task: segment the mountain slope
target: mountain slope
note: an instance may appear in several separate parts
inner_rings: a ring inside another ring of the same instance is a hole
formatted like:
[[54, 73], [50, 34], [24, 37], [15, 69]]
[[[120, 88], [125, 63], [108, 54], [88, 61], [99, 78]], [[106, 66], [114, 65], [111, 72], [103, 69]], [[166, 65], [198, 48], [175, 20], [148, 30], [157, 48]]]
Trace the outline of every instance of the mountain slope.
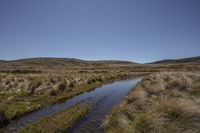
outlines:
[[179, 59], [168, 59], [154, 62], [150, 63], [151, 64], [164, 64], [179, 63], [200, 63], [200, 56], [196, 57], [185, 58]]
[[21, 59], [17, 60], [0, 62], [0, 70], [14, 70], [18, 69], [29, 70], [43, 70], [52, 69], [52, 68], [56, 70], [71, 69], [87, 69], [106, 68], [118, 68], [127, 66], [131, 65], [135, 65], [137, 64], [132, 62], [126, 61], [108, 60], [92, 61], [88, 61], [72, 58], [31, 58], [27, 59]]

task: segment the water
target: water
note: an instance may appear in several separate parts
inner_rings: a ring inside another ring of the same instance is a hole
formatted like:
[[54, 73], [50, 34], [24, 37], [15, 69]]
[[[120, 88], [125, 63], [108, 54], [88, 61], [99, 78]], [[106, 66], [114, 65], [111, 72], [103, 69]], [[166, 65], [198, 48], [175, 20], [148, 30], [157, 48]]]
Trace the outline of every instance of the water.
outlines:
[[103, 87], [103, 91], [105, 92], [103, 99], [97, 102], [96, 106], [94, 106], [90, 112], [89, 112], [83, 117], [72, 125], [72, 127], [65, 132], [68, 133], [102, 133], [103, 131], [102, 124], [106, 116], [111, 110], [114, 105], [118, 103], [123, 99], [130, 89], [132, 89], [136, 84], [138, 82], [142, 79], [141, 78], [137, 78], [135, 79], [118, 81], [109, 85], [107, 85]]
[[73, 105], [83, 101], [87, 102], [87, 100], [90, 104], [94, 105], [90, 111], [82, 118], [73, 125], [68, 131], [69, 133], [78, 132], [84, 133], [85, 132], [89, 133], [89, 132], [93, 133], [97, 133], [102, 131], [101, 127], [100, 126], [102, 122], [102, 121], [115, 104], [121, 101], [130, 89], [132, 89], [136, 84], [138, 82], [142, 79], [140, 78], [137, 78], [133, 79], [117, 81], [116, 81], [112, 83], [104, 85], [93, 90], [92, 91], [83, 93], [65, 101], [61, 103], [53, 104], [55, 105], [50, 105], [30, 114], [23, 117], [12, 122], [11, 123], [8, 127], [6, 131], [8, 133], [12, 132], [17, 129], [22, 127], [29, 123], [34, 121], [42, 117], [47, 115], [51, 115], [53, 113], [61, 110], [67, 107], [69, 107]]

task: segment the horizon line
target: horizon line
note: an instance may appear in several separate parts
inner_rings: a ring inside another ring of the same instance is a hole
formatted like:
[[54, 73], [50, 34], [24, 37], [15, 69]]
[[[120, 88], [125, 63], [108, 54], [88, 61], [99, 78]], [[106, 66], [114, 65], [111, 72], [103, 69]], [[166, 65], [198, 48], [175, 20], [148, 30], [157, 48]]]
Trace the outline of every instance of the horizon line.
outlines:
[[49, 56], [36, 56], [34, 57], [26, 57], [28, 58], [24, 57], [20, 58], [6, 59], [0, 59], [0, 61], [15, 61], [19, 60], [32, 59], [43, 59], [41, 58], [45, 59], [46, 57], [46, 59], [50, 58], [55, 59], [72, 59], [86, 61], [122, 61], [136, 63], [141, 64], [145, 64], [152, 63], [165, 60], [171, 60], [184, 59], [191, 58], [200, 57], [200, 56], [196, 56], [182, 57], [166, 58], [161, 59], [157, 60], [150, 61], [144, 62], [137, 61], [124, 59], [86, 59], [80, 58], [70, 57], [66, 57], [62, 56], [64, 57], [59, 56], [61, 57], [57, 56], [59, 57], [53, 56], [55, 57]]

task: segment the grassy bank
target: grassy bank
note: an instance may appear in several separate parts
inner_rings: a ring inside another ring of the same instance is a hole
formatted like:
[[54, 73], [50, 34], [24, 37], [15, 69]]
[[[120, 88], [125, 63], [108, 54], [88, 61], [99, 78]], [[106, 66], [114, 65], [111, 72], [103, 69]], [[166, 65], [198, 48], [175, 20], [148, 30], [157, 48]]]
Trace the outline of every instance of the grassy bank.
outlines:
[[200, 73], [157, 73], [145, 77], [128, 95], [123, 102], [116, 106], [108, 117], [105, 123], [105, 132], [110, 133], [147, 133], [145, 132], [152, 133], [200, 133]]
[[81, 103], [82, 104], [78, 104], [71, 107], [55, 113], [49, 116], [44, 117], [39, 119], [40, 120], [35, 121], [30, 124], [29, 124], [23, 128], [17, 130], [16, 133], [60, 133], [66, 131], [67, 127], [68, 129], [72, 123], [79, 118], [85, 114], [89, 109], [89, 105]]

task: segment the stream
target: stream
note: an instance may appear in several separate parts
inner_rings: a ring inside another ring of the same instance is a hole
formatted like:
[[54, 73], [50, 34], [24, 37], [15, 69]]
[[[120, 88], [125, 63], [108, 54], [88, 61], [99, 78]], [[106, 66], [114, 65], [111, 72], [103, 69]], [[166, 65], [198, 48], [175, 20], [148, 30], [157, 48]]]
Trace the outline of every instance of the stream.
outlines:
[[15, 130], [24, 126], [29, 123], [34, 121], [40, 118], [45, 116], [50, 115], [67, 107], [69, 107], [83, 101], [89, 103], [93, 105], [91, 110], [87, 113], [80, 119], [75, 122], [71, 127], [71, 128], [66, 131], [66, 133], [99, 133], [103, 131], [102, 125], [103, 121], [108, 114], [111, 110], [113, 106], [120, 102], [125, 97], [129, 90], [133, 88], [142, 78], [140, 76], [139, 78], [135, 78], [124, 80], [117, 81], [98, 87], [91, 91], [83, 93], [66, 100], [66, 101], [47, 106], [39, 110], [29, 114], [11, 122], [6, 131], [7, 133], [11, 133], [15, 131]]

